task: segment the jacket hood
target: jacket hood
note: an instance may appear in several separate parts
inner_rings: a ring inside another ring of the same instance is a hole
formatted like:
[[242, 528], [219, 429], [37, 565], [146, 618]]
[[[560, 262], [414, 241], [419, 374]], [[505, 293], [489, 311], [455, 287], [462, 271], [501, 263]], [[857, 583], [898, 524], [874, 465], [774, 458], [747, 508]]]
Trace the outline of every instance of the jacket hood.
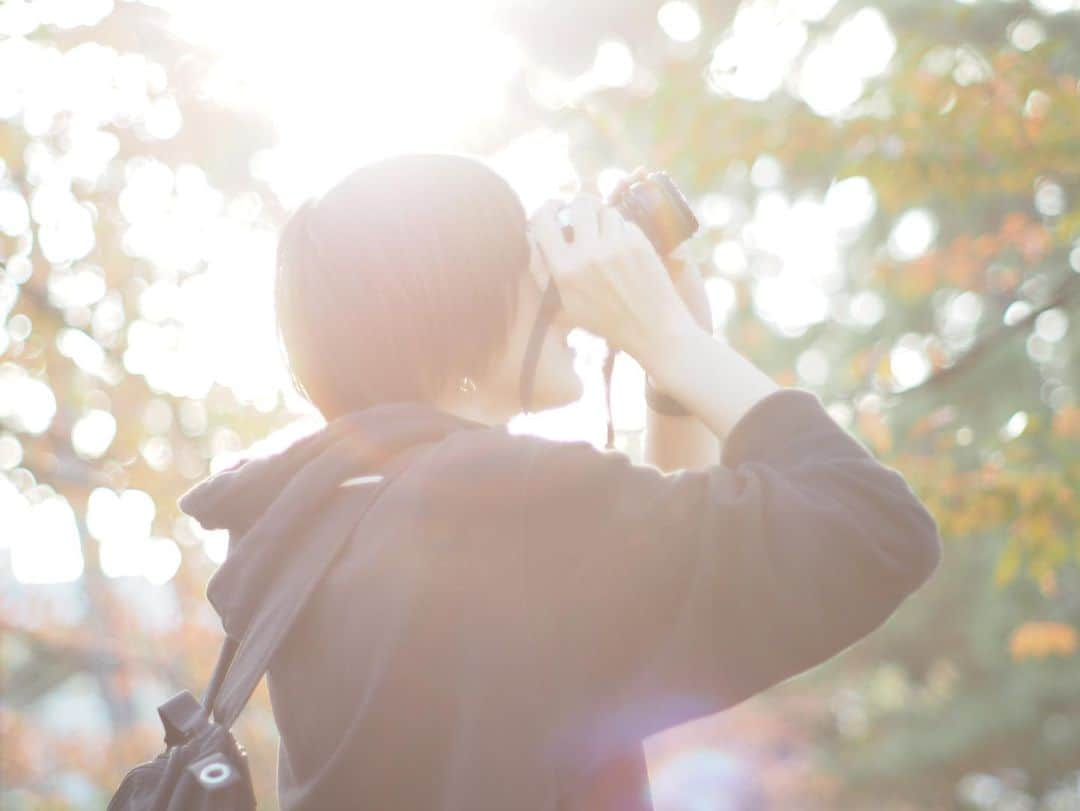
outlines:
[[454, 431], [487, 428], [485, 424], [453, 415], [419, 401], [401, 401], [381, 404], [345, 414], [273, 454], [243, 459], [195, 484], [178, 499], [178, 506], [206, 529], [226, 529], [230, 535], [226, 560], [208, 581], [207, 597], [221, 618], [227, 635], [239, 639], [261, 599], [278, 584], [286, 581], [290, 562], [303, 553], [303, 542], [296, 534], [310, 524], [343, 481], [356, 476], [377, 475], [387, 468], [395, 457], [417, 446], [437, 442]]

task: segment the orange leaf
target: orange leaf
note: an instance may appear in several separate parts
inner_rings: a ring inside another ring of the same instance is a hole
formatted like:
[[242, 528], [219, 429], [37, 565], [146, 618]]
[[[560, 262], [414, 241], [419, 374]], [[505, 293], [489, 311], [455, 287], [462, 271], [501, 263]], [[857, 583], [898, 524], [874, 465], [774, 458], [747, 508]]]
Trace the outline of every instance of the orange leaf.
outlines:
[[1009, 642], [1010, 654], [1014, 660], [1033, 658], [1042, 659], [1053, 655], [1064, 656], [1072, 655], [1077, 649], [1077, 631], [1067, 624], [1049, 621], [1032, 621], [1023, 624], [1012, 632]]
[[1080, 437], [1080, 406], [1065, 406], [1055, 414], [1052, 424], [1052, 432], [1057, 435], [1069, 438], [1076, 438]]

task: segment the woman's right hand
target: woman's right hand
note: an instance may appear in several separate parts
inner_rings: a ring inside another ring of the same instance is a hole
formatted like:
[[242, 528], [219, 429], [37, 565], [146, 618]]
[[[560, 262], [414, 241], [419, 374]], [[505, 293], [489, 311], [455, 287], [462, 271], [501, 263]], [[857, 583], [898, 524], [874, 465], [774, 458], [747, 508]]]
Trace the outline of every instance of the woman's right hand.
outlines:
[[[629, 353], [647, 369], [650, 352], [667, 343], [670, 338], [700, 329], [680, 297], [663, 262], [638, 225], [624, 219], [616, 209], [589, 195], [578, 195], [568, 205], [559, 200], [549, 200], [529, 220], [529, 240], [532, 253], [530, 267], [542, 289], [546, 288], [549, 278], [554, 279], [568, 321], [608, 340], [611, 345]], [[558, 214], [563, 207], [568, 207], [568, 223], [573, 229], [573, 241], [566, 239]]]

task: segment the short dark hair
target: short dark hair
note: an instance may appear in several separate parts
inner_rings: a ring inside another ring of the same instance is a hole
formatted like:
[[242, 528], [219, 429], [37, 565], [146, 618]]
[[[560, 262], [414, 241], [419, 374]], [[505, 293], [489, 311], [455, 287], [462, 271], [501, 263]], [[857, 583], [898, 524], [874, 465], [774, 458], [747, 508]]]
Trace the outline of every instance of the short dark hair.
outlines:
[[279, 238], [275, 284], [275, 305], [278, 333], [294, 383], [328, 420], [348, 411], [391, 400], [434, 400], [464, 375], [482, 379], [502, 349], [517, 311], [520, 274], [527, 271], [529, 249], [525, 233], [526, 217], [520, 198], [501, 176], [479, 159], [453, 154], [407, 154], [384, 159], [353, 171], [316, 201], [308, 201], [290, 217]]

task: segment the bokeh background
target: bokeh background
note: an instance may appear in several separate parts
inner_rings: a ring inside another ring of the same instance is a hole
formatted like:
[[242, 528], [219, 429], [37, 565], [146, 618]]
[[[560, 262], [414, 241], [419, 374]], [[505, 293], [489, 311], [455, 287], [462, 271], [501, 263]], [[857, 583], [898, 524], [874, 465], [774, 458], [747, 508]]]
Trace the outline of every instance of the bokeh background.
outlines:
[[[1080, 3], [1075, 0], [881, 0], [875, 5], [843, 0], [574, 0], [331, 2], [8, 0], [0, 4], [0, 808], [101, 809], [125, 770], [161, 750], [156, 705], [179, 689], [203, 687], [221, 635], [203, 591], [228, 542], [177, 512], [176, 498], [197, 480], [243, 455], [277, 447], [320, 423], [290, 387], [274, 340], [271, 286], [276, 231], [288, 211], [356, 165], [391, 152], [423, 148], [484, 154], [513, 182], [528, 206], [583, 188], [605, 190], [636, 165], [667, 168], [688, 193], [704, 225], [694, 248], [704, 263], [718, 332], [781, 382], [817, 392], [835, 418], [905, 476], [937, 517], [946, 544], [943, 568], [878, 632], [828, 663], [728, 712], [651, 738], [646, 746], [657, 809], [1080, 809], [1080, 360]], [[576, 405], [514, 421], [512, 429], [603, 443], [602, 343], [574, 332], [587, 395]], [[274, 808], [275, 730], [262, 689], [240, 723], [264, 808]], [[638, 458], [644, 418], [641, 367], [619, 355], [613, 393], [619, 447]]]

